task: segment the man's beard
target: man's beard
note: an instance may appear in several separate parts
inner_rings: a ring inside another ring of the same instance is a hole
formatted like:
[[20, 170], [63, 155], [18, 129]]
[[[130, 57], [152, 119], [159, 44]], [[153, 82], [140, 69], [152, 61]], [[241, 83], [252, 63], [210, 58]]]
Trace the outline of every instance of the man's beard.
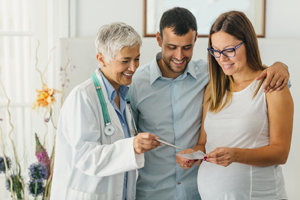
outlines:
[[187, 66], [189, 62], [187, 58], [182, 59], [185, 60], [186, 63], [185, 64], [184, 68], [180, 71], [178, 72], [173, 70], [171, 66], [171, 60], [172, 60], [171, 58], [169, 62], [167, 62], [165, 58], [162, 57], [163, 62], [165, 63], [168, 68], [169, 69], [173, 72], [176, 73], [180, 73], [181, 74], [185, 71], [186, 67]]

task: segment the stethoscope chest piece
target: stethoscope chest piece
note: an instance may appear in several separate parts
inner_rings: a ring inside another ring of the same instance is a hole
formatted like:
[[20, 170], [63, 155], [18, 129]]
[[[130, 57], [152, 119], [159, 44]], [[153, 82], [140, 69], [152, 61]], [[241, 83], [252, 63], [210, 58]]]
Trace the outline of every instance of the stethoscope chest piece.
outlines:
[[110, 136], [114, 134], [115, 130], [115, 128], [111, 125], [106, 125], [104, 129], [104, 133], [108, 136]]

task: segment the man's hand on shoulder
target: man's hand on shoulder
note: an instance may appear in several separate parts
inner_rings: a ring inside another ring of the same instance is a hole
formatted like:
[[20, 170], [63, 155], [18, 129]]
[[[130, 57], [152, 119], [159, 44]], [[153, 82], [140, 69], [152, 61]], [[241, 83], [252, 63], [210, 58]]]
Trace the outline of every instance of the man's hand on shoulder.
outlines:
[[266, 79], [263, 86], [263, 91], [266, 92], [271, 92], [277, 90], [281, 90], [287, 85], [290, 75], [288, 71], [288, 67], [284, 64], [280, 62], [275, 62], [275, 63], [263, 71], [256, 79], [257, 80], [259, 80], [263, 78], [264, 77], [266, 77]]

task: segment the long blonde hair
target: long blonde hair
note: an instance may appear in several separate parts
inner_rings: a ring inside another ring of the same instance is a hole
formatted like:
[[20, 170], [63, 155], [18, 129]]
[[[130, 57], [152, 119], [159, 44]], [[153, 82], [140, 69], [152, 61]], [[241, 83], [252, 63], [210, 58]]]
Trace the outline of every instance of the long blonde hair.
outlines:
[[[212, 26], [210, 32], [208, 45], [210, 48], [212, 44], [211, 39], [212, 34], [221, 31], [225, 32], [233, 36], [239, 40], [243, 41], [246, 49], [246, 53], [247, 63], [249, 67], [255, 71], [264, 70], [265, 68], [262, 64], [259, 51], [257, 39], [254, 29], [250, 21], [243, 12], [235, 11], [231, 11], [222, 14], [218, 17]], [[234, 90], [234, 84], [232, 76], [227, 76], [223, 71], [214, 57], [208, 53], [209, 68], [210, 74], [210, 85], [211, 85], [209, 97], [206, 102], [209, 102], [209, 111], [217, 113], [221, 110], [231, 101]], [[259, 89], [262, 84], [264, 79], [263, 79], [254, 93], [254, 97], [257, 93]], [[224, 96], [226, 98], [224, 102], [223, 101]]]

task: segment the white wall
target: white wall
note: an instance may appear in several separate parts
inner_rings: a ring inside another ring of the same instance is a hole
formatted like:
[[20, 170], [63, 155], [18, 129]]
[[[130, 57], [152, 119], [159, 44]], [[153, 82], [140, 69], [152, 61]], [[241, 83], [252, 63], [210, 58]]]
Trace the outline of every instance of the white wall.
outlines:
[[300, 39], [300, 14], [299, 10], [300, 6], [300, 1], [290, 0], [265, 0], [267, 1], [266, 10], [266, 38], [280, 38]]
[[[80, 37], [94, 37], [100, 26], [115, 21], [122, 21], [129, 24], [135, 28], [138, 33], [142, 35], [143, 15], [143, 0], [88, 0], [90, 1], [82, 0], [74, 0], [73, 2], [76, 6], [76, 19], [71, 19], [73, 26], [76, 25], [76, 32], [73, 36]], [[266, 0], [266, 38], [287, 38], [300, 39], [300, 14], [299, 10], [300, 6], [300, 1], [292, 0]]]
[[[75, 37], [94, 37], [101, 26], [105, 24], [117, 21], [122, 21], [129, 24], [138, 31], [139, 34], [142, 34], [143, 8], [143, 0], [89, 0], [90, 1], [82, 0], [76, 0], [76, 8], [76, 12], [74, 15], [76, 19], [71, 18], [72, 25], [76, 25], [76, 30]], [[77, 23], [72, 23], [75, 21]]]
[[[143, 0], [109, 0], [111, 1], [103, 0], [91, 0], [87, 1], [83, 0], [71, 1], [71, 7], [77, 8], [73, 11], [71, 10], [70, 28], [72, 37], [95, 37], [98, 30], [102, 25], [117, 21], [122, 21], [130, 25], [141, 35], [143, 35]], [[300, 1], [290, 0], [266, 0], [266, 38], [275, 39], [300, 39], [300, 14], [299, 10], [300, 6]], [[140, 64], [142, 65], [152, 60], [154, 55], [148, 52], [151, 50], [155, 50], [154, 52], [158, 51], [159, 49], [155, 38], [143, 38], [143, 46], [141, 50], [141, 60]], [[206, 53], [204, 50], [204, 55], [198, 55], [194, 54], [194, 59], [199, 58], [206, 58]], [[288, 60], [281, 60], [286, 63]], [[274, 58], [274, 62], [279, 59]]]

